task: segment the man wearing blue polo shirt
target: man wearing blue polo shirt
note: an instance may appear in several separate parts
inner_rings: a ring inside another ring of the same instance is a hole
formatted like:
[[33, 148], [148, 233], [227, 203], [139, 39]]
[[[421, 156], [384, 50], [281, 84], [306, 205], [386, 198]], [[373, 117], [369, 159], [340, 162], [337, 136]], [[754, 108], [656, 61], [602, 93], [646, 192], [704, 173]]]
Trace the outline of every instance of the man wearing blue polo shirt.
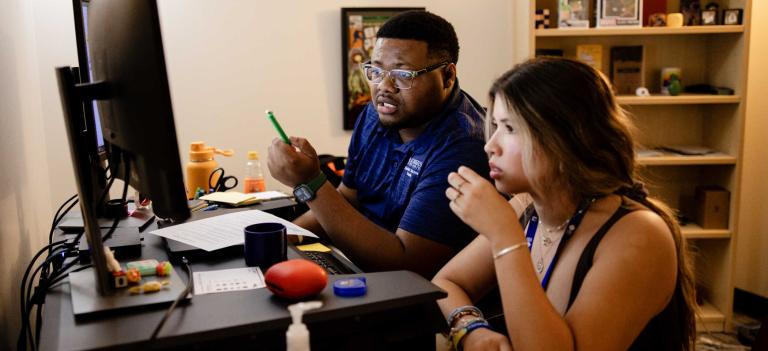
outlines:
[[483, 110], [471, 97], [459, 88], [456, 71], [459, 47], [452, 25], [439, 16], [424, 11], [410, 11], [391, 18], [379, 29], [371, 61], [363, 65], [365, 76], [369, 82], [373, 98], [360, 115], [353, 133], [342, 183], [335, 190], [322, 174], [315, 151], [306, 139], [291, 137], [291, 146], [276, 138], [269, 149], [268, 167], [273, 178], [293, 188], [297, 199], [308, 204], [310, 210], [294, 222], [316, 233], [323, 233], [354, 262], [366, 270], [385, 270], [408, 269], [430, 278], [456, 253], [477, 235], [452, 213], [444, 193], [447, 186], [447, 175], [462, 165], [467, 165], [480, 174], [489, 174], [487, 157], [483, 149]]

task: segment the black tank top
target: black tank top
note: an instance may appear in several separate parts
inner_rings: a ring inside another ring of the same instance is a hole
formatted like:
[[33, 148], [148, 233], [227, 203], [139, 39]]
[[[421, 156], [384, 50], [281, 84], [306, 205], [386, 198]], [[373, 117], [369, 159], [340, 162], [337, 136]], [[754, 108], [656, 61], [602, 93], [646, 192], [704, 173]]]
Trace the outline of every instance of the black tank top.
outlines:
[[[682, 350], [686, 342], [681, 326], [685, 323], [679, 311], [680, 304], [684, 301], [679, 280], [676, 285], [674, 295], [664, 310], [651, 319], [629, 348], [629, 350], [659, 350], [663, 351]], [[570, 308], [576, 297], [588, 272], [592, 267], [595, 252], [600, 242], [611, 227], [621, 218], [634, 210], [630, 208], [622, 196], [622, 204], [603, 226], [599, 229], [589, 242], [582, 253], [575, 269], [569, 300], [566, 311]]]

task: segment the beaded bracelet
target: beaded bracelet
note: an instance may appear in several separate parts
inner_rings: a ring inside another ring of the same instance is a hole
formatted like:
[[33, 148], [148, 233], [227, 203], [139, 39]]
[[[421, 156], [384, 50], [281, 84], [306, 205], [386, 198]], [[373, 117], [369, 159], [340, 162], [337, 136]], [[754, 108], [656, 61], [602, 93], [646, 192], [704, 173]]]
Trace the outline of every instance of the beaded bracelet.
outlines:
[[470, 315], [481, 318], [485, 318], [484, 317], [480, 309], [474, 306], [468, 305], [466, 306], [462, 306], [455, 309], [450, 313], [447, 319], [448, 326], [452, 328], [457, 320], [465, 316]]
[[461, 340], [467, 335], [471, 332], [475, 330], [480, 328], [484, 328], [492, 330], [490, 324], [484, 319], [479, 318], [475, 319], [468, 323], [463, 327], [454, 331], [452, 329], [451, 340], [455, 350], [462, 350]]

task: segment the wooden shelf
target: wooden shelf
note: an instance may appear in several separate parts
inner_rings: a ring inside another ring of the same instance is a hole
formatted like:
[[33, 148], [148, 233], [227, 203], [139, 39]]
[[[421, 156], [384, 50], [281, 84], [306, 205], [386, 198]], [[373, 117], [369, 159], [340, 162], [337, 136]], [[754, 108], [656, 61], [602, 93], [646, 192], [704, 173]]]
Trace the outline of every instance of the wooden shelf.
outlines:
[[725, 315], [707, 301], [703, 305], [699, 307], [699, 312], [696, 319], [698, 332], [699, 331], [722, 332], [725, 327]]
[[[750, 23], [753, 0], [727, 0], [726, 7], [743, 9], [742, 25], [687, 26], [678, 28], [656, 27], [565, 28], [531, 29], [528, 33], [529, 53], [533, 57], [539, 49], [560, 50], [565, 58], [578, 58], [579, 46], [592, 45], [601, 46], [598, 69], [607, 74], [611, 71], [611, 48], [625, 46], [640, 46], [644, 47], [642, 79], [647, 88], [659, 93], [660, 70], [664, 67], [681, 67], [684, 83], [705, 83], [732, 88], [736, 95], [717, 95], [686, 93], [675, 96], [656, 94], [645, 97], [635, 96], [632, 90], [616, 97], [616, 103], [629, 111], [637, 128], [638, 143], [652, 149], [638, 150], [635, 159], [653, 185], [654, 194], [666, 200], [671, 207], [688, 210], [695, 207], [694, 188], [701, 185], [715, 185], [731, 191], [729, 227], [725, 229], [705, 229], [694, 222], [681, 227], [682, 236], [701, 252], [694, 256], [696, 280], [704, 284], [705, 303], [697, 314], [696, 324], [702, 330], [718, 332], [731, 327], [734, 279], [734, 251], [732, 247], [742, 215], [739, 211], [739, 203], [732, 200], [742, 193], [739, 169], [743, 162], [740, 156], [743, 148], [744, 103], [746, 98], [750, 39], [754, 40]], [[556, 25], [560, 0], [536, 0], [529, 2], [515, 2], [515, 11], [523, 11], [527, 4], [530, 26], [535, 25], [536, 9], [549, 9]], [[686, 146], [706, 148], [715, 152], [704, 155], [686, 155], [652, 148]], [[682, 0], [670, 0], [670, 8], [677, 7]]]
[[731, 238], [731, 231], [728, 229], [704, 229], [696, 224], [690, 223], [680, 227], [681, 231], [684, 238], [689, 239], [716, 239]]
[[675, 105], [698, 104], [735, 104], [741, 102], [741, 97], [738, 95], [719, 95], [697, 94], [683, 94], [678, 96], [654, 95], [644, 97], [629, 95], [621, 95], [617, 96], [617, 102], [622, 105]]
[[685, 166], [708, 165], [735, 165], [737, 161], [736, 157], [721, 153], [714, 153], [716, 154], [689, 156], [673, 155], [637, 157], [638, 164], [650, 166]]
[[684, 35], [707, 34], [730, 33], [743, 33], [745, 29], [743, 25], [716, 25], [712, 26], [688, 26], [676, 28], [660, 27], [643, 27], [621, 28], [594, 28], [572, 29], [561, 29], [555, 28], [535, 30], [535, 37], [568, 37], [591, 36], [627, 36], [668, 35]]

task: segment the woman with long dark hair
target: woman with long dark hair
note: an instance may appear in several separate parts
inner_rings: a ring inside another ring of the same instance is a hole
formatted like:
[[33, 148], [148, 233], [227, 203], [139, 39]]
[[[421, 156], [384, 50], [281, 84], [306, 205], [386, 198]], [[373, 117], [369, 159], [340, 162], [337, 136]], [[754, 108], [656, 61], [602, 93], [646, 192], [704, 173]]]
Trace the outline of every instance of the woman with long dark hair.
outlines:
[[[631, 122], [616, 102], [609, 83], [598, 71], [578, 61], [543, 57], [522, 63], [500, 77], [490, 89], [491, 108], [487, 116], [495, 128], [486, 145], [494, 185], [464, 166], [447, 177], [451, 186], [445, 191], [453, 211], [480, 235], [437, 274], [432, 281], [450, 294], [438, 302], [452, 329], [450, 337], [457, 348], [468, 350], [508, 349], [521, 350], [690, 350], [695, 333], [694, 310], [694, 284], [680, 228], [669, 208], [658, 200], [650, 198], [638, 176]], [[497, 285], [500, 293], [506, 330], [492, 330], [474, 303]], [[498, 192], [514, 195], [509, 202]]]

